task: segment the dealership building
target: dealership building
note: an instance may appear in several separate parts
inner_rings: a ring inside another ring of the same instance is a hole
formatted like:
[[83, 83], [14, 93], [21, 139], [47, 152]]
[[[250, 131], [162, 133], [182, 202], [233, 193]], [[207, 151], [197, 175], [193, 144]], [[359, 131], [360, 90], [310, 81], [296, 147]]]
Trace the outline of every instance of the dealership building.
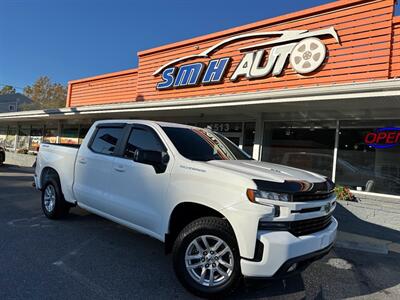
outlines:
[[150, 119], [190, 124], [211, 128], [225, 135], [255, 159], [293, 166], [319, 173], [332, 178], [336, 183], [363, 192], [400, 197], [400, 17], [394, 16], [395, 0], [342, 0], [309, 9], [139, 52], [137, 68], [69, 81], [66, 108], [35, 111], [0, 113], [0, 139], [10, 152], [35, 153], [41, 142], [80, 143], [93, 122], [102, 119]]

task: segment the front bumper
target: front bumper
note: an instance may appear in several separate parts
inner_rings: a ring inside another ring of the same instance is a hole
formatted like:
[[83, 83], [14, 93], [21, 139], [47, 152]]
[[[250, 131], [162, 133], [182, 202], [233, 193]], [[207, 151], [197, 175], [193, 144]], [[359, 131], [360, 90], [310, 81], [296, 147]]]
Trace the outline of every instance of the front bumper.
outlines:
[[297, 237], [288, 232], [260, 232], [258, 238], [263, 245], [263, 251], [260, 261], [249, 260], [241, 258], [241, 266], [242, 274], [247, 277], [251, 277], [274, 278], [289, 275], [290, 268], [295, 264], [298, 266], [292, 271], [303, 269], [311, 262], [327, 254], [331, 248], [336, 237], [336, 233], [338, 224], [335, 218], [332, 217], [332, 222], [328, 227], [321, 231], [308, 235]]

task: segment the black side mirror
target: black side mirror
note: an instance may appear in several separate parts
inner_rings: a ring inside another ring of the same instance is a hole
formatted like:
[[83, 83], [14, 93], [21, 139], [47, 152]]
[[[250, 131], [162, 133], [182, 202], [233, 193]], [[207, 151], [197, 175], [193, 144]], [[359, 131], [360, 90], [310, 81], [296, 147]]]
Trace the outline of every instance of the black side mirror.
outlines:
[[147, 150], [142, 150], [136, 149], [134, 153], [133, 160], [136, 162], [151, 165], [154, 167], [157, 173], [161, 173], [164, 172], [169, 161], [169, 156], [166, 152]]

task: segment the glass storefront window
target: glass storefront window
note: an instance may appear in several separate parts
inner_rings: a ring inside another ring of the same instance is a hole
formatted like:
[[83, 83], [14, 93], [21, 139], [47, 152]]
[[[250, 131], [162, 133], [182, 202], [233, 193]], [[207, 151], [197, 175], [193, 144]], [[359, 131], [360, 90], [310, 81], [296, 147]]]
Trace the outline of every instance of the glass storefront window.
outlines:
[[387, 148], [376, 148], [366, 143], [365, 139], [368, 134], [375, 131], [380, 128], [392, 127], [400, 127], [400, 120], [395, 121], [375, 122], [341, 122], [336, 173], [336, 183], [341, 185], [348, 186], [353, 189], [371, 192], [400, 195], [400, 147], [398, 144], [393, 147]]
[[4, 145], [5, 145], [6, 148], [11, 149], [13, 150], [15, 147], [15, 140], [17, 132], [17, 127], [15, 126], [9, 126], [8, 129], [7, 134]]
[[0, 128], [0, 146], [4, 146], [5, 144], [5, 139], [6, 141], [8, 127], [7, 126], [3, 126], [1, 127]]
[[17, 150], [19, 152], [27, 153], [28, 151], [29, 144], [30, 126], [21, 126], [19, 129], [18, 133]]
[[58, 131], [56, 127], [48, 126], [46, 126], [45, 129], [43, 140], [44, 142], [49, 143], [56, 143], [57, 141], [57, 133]]
[[336, 126], [335, 122], [320, 122], [316, 123], [312, 122], [286, 122], [272, 123], [266, 122], [264, 128], [264, 132], [262, 158], [263, 161], [286, 165], [314, 172], [325, 176], [331, 178], [332, 174], [333, 158]]
[[207, 128], [219, 133], [223, 134], [226, 133], [231, 133], [238, 132], [238, 133], [242, 132], [242, 123], [240, 122], [211, 122], [207, 123], [196, 123], [193, 125], [202, 128]]
[[88, 126], [81, 126], [79, 130], [79, 138], [78, 143], [81, 144], [82, 144], [83, 141], [86, 135], [90, 128], [90, 125], [86, 125]]
[[62, 128], [60, 140], [60, 143], [65, 144], [78, 144], [79, 137], [78, 136], [79, 129], [79, 125], [72, 125], [64, 124]]
[[32, 126], [30, 139], [29, 148], [30, 151], [38, 151], [41, 143], [42, 143], [43, 139], [43, 126], [39, 126], [41, 125], [37, 126]]
[[210, 122], [206, 123], [201, 122], [203, 123], [189, 123], [189, 125], [197, 126], [197, 127], [210, 129], [211, 130], [220, 133], [226, 137], [232, 142], [238, 146], [242, 145], [242, 137], [243, 123], [241, 122]]
[[255, 136], [255, 122], [248, 122], [244, 124], [243, 143], [243, 150], [248, 154], [251, 156], [253, 155], [254, 142]]

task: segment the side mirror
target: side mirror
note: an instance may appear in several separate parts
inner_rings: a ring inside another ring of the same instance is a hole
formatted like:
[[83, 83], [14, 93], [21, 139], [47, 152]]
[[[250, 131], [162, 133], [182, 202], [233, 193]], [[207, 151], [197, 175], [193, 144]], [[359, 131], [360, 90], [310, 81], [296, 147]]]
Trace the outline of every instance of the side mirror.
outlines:
[[136, 149], [134, 153], [133, 160], [136, 162], [151, 165], [154, 167], [157, 173], [161, 173], [164, 172], [169, 161], [169, 156], [166, 152], [147, 150], [142, 150]]

